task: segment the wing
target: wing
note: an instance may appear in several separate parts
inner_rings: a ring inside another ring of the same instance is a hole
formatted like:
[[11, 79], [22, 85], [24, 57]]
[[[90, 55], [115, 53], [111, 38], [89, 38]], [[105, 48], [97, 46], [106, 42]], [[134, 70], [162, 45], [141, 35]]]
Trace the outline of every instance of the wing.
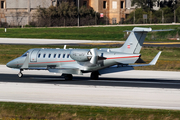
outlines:
[[99, 71], [100, 74], [105, 74], [109, 73], [118, 72], [125, 71], [134, 70], [134, 67], [144, 66], [148, 66], [155, 65], [160, 56], [161, 52], [162, 51], [160, 51], [149, 64], [145, 64], [131, 65], [125, 64], [127, 65], [123, 64], [116, 65], [100, 70]]
[[74, 74], [83, 75], [83, 74], [79, 68], [55, 68], [53, 69], [48, 69], [49, 72], [58, 73], [70, 74]]

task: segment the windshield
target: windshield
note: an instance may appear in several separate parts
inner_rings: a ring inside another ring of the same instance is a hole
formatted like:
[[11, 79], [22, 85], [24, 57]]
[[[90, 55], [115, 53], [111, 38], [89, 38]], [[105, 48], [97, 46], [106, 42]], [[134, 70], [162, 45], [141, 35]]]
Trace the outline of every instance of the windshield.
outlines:
[[28, 51], [26, 52], [22, 55], [22, 57], [26, 57], [28, 55], [26, 54], [30, 52]]

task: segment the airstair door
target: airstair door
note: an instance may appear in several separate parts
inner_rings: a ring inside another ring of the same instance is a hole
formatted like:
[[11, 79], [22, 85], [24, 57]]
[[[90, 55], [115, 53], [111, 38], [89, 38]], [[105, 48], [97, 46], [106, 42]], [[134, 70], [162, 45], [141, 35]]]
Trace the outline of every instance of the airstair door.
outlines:
[[39, 51], [40, 50], [36, 49], [32, 51], [30, 61], [33, 62], [37, 62], [37, 58]]

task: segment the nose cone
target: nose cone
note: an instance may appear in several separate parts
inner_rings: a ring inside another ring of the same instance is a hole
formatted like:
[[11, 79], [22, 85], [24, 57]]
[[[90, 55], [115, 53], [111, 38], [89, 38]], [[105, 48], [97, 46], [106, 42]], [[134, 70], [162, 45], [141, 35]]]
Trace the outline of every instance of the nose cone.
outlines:
[[13, 68], [13, 62], [11, 61], [6, 64], [6, 66], [10, 68]]
[[6, 66], [10, 68], [20, 68], [22, 64], [23, 62], [24, 64], [25, 57], [19, 57], [7, 63]]
[[10, 68], [17, 68], [18, 66], [18, 64], [19, 58], [17, 58], [7, 63], [6, 66]]

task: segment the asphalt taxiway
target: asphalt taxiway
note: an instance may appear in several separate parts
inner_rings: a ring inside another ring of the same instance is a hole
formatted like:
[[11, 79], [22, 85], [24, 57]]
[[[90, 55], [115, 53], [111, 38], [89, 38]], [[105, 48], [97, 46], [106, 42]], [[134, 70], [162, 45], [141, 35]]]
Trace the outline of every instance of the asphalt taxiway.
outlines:
[[173, 109], [180, 110], [180, 72], [154, 71], [146, 71], [138, 70], [114, 73], [101, 76], [99, 80], [89, 80], [89, 74], [85, 74], [84, 76], [74, 76], [74, 79], [71, 81], [66, 81], [60, 77], [60, 74], [54, 74], [47, 71], [24, 71], [24, 78], [18, 78], [17, 74], [19, 70], [9, 69], [4, 65], [0, 65], [0, 101], [19, 102], [37, 103], [60, 104], [84, 105], [101, 106], [124, 107], [150, 108], [157, 109]]

